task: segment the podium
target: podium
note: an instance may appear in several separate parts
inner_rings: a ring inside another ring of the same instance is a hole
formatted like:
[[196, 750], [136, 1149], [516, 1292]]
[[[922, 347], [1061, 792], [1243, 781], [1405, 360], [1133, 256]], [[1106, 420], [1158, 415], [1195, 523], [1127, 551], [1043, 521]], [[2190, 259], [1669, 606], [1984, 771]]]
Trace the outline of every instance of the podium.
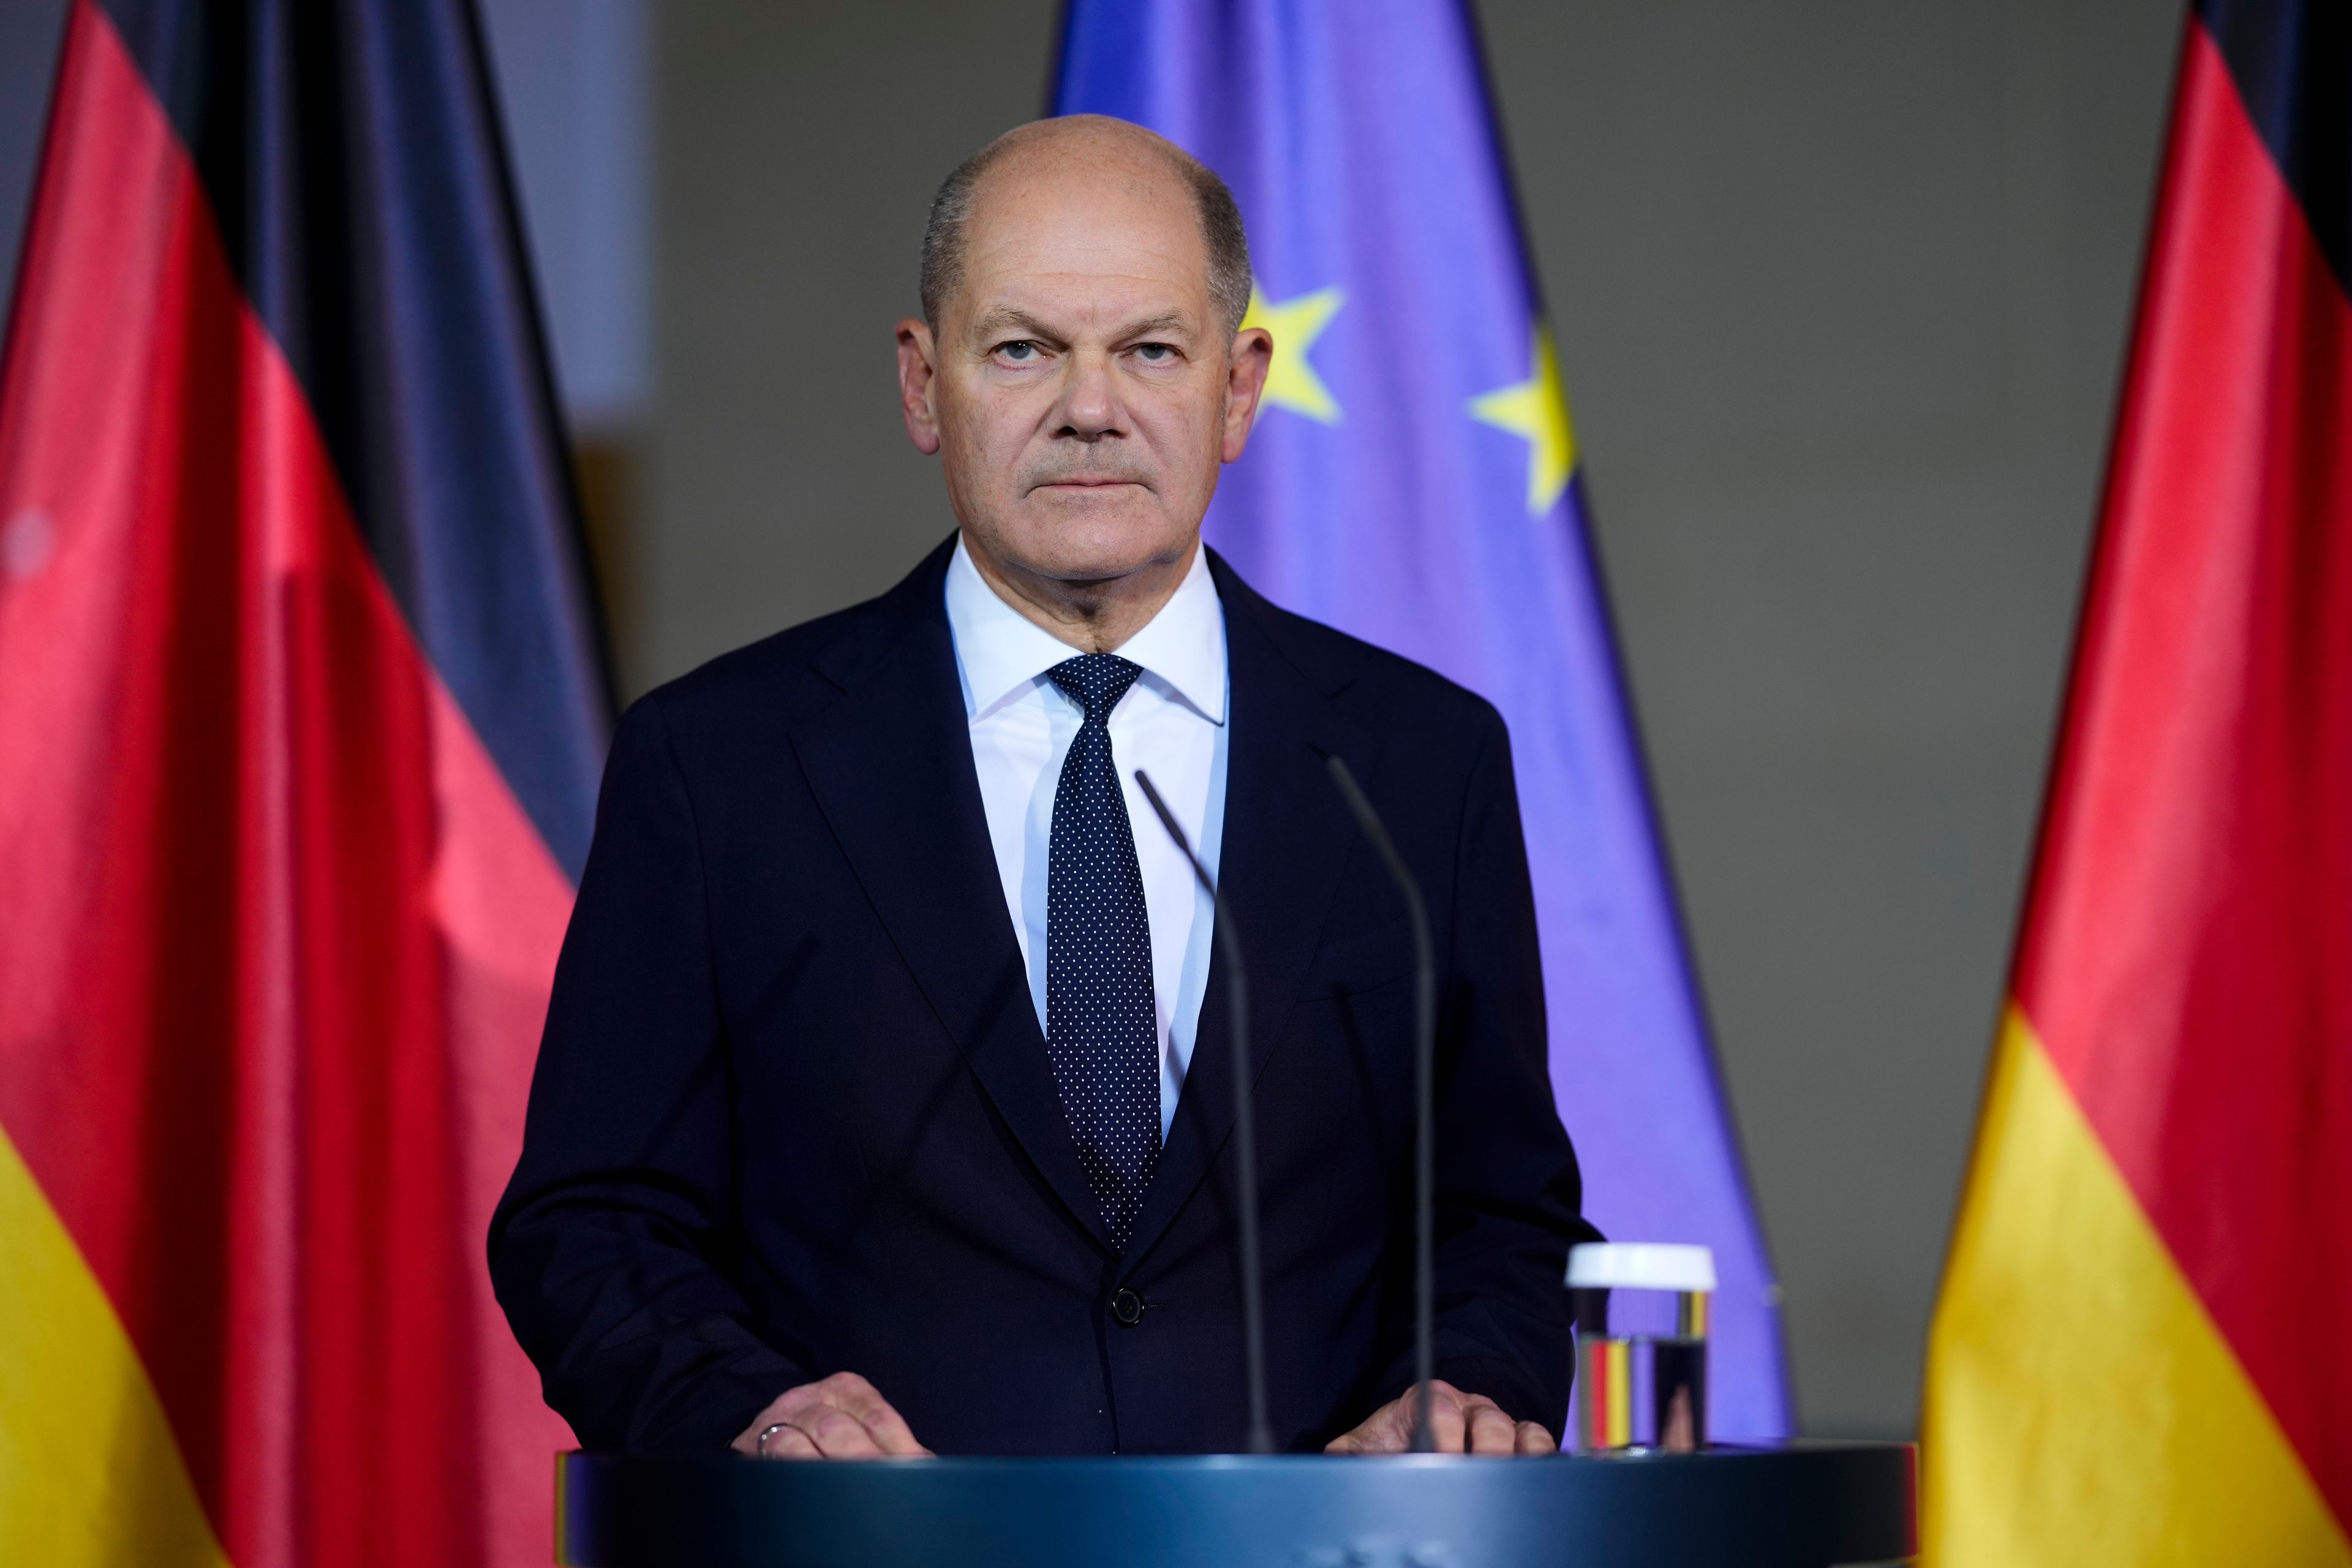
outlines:
[[1901, 1444], [1803, 1443], [1680, 1455], [1545, 1458], [1220, 1457], [765, 1463], [725, 1455], [649, 1459], [572, 1452], [557, 1462], [558, 1563], [576, 1568], [1564, 1568], [1588, 1564], [1621, 1568], [1814, 1568], [1904, 1560], [1916, 1551], [1915, 1449]]

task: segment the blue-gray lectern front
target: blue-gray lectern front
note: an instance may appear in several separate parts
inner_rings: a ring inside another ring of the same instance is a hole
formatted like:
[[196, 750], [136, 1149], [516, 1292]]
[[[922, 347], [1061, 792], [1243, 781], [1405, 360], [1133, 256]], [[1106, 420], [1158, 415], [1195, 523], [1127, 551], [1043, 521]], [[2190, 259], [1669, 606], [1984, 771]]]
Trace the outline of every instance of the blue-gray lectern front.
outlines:
[[1234, 1457], [765, 1463], [723, 1456], [659, 1460], [572, 1453], [558, 1461], [558, 1562], [574, 1568], [1808, 1568], [1899, 1561], [1916, 1552], [1915, 1452], [1907, 1444], [1811, 1444], [1590, 1458]]

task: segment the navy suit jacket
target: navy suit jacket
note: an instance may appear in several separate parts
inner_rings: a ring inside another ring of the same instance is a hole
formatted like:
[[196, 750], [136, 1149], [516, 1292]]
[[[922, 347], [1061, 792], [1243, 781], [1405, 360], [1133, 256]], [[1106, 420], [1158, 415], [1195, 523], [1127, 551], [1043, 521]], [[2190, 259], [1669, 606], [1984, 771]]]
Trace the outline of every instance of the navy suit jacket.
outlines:
[[[592, 1449], [719, 1448], [785, 1388], [845, 1369], [865, 1374], [940, 1453], [1126, 1453], [1237, 1449], [1246, 1423], [1234, 1237], [1232, 1059], [1222, 957], [1213, 963], [1192, 1068], [1129, 1247], [1115, 1255], [1063, 1116], [986, 829], [943, 597], [945, 545], [888, 595], [725, 656], [635, 703], [616, 733], [530, 1094], [525, 1147], [488, 1237], [496, 1291], [554, 1407]], [[1413, 952], [1401, 900], [1333, 788], [1323, 758], [1347, 759], [1425, 890], [1441, 971], [1435, 1186], [1438, 1374], [1559, 1431], [1573, 1367], [1564, 1253], [1584, 1237], [1578, 1166], [1552, 1102], [1535, 920], [1505, 726], [1490, 705], [1421, 667], [1270, 605], [1211, 555], [1227, 626], [1232, 700], [1222, 878], [1249, 966], [1271, 1415], [1285, 1447], [1319, 1447], [1410, 1383]], [[1122, 1288], [1149, 1303], [1133, 1327], [1108, 1310]]]

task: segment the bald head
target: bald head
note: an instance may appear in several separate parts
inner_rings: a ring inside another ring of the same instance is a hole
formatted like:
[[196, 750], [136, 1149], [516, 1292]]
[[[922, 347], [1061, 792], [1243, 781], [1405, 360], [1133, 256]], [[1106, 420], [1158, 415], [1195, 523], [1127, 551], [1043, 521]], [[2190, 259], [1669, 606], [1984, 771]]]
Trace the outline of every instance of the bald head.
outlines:
[[1161, 185], [1171, 198], [1190, 201], [1200, 222], [1209, 293], [1223, 317], [1227, 331], [1236, 331], [1247, 309], [1251, 288], [1250, 266], [1243, 221], [1230, 191], [1215, 174], [1171, 142], [1143, 127], [1103, 115], [1076, 115], [1034, 121], [1006, 132], [965, 161], [941, 184], [931, 205], [922, 246], [919, 293], [925, 319], [936, 331], [948, 302], [963, 282], [971, 220], [993, 191], [1034, 179], [1119, 184], [1131, 191]]

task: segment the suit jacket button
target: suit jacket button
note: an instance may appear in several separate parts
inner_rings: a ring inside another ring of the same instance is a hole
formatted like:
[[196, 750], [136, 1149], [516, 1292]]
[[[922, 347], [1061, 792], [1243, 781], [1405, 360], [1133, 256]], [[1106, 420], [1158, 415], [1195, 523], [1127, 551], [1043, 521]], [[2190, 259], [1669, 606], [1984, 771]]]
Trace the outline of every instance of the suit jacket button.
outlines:
[[1131, 1328], [1139, 1325], [1143, 1318], [1146, 1303], [1132, 1289], [1121, 1288], [1112, 1298], [1110, 1305], [1111, 1313], [1117, 1321], [1123, 1326]]

